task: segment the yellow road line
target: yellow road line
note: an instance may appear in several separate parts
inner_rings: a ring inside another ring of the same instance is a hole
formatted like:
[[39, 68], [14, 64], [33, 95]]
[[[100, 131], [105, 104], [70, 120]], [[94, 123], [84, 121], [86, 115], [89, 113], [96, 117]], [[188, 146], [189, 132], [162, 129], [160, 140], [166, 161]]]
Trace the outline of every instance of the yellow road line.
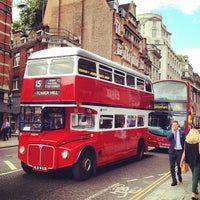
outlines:
[[167, 173], [148, 186], [135, 195], [128, 200], [138, 200], [148, 193], [148, 192], [152, 190], [156, 187], [161, 183], [165, 181], [166, 179], [170, 177], [171, 174], [169, 173], [171, 172], [167, 172]]

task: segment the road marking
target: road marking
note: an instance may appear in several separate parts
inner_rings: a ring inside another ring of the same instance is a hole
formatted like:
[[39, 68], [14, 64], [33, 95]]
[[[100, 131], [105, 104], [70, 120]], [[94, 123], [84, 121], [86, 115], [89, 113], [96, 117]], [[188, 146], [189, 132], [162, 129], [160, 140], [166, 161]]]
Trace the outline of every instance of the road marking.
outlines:
[[0, 177], [1, 176], [14, 173], [17, 172], [22, 171], [22, 169], [18, 169], [13, 171], [2, 173], [0, 173]]
[[18, 169], [14, 166], [15, 165], [10, 162], [11, 161], [6, 160], [4, 162], [11, 170], [15, 170]]
[[158, 176], [162, 176], [167, 174], [165, 173], [161, 173], [163, 174], [158, 174]]
[[132, 180], [127, 180], [127, 182], [133, 182], [139, 180], [137, 179], [130, 179]]
[[147, 179], [155, 177], [153, 176], [146, 176], [148, 177], [143, 177], [143, 179]]
[[161, 177], [145, 188], [135, 195], [130, 198], [129, 200], [138, 200], [140, 199], [150, 191], [152, 190], [167, 179], [168, 178], [169, 178], [171, 174], [170, 173], [169, 171], [168, 173], [167, 173]]
[[116, 184], [114, 184], [106, 188], [99, 191], [95, 194], [91, 196], [90, 196], [84, 200], [90, 200], [95, 198], [103, 194], [114, 187], [114, 186], [118, 184], [117, 182]]

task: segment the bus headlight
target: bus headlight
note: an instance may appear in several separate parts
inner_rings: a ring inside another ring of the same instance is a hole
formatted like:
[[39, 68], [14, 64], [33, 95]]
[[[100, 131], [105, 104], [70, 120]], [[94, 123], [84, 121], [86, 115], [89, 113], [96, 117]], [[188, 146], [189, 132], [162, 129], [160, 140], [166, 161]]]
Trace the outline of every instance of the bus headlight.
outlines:
[[25, 147], [24, 146], [20, 146], [19, 151], [20, 154], [24, 154], [25, 152]]
[[63, 150], [61, 154], [63, 159], [67, 159], [69, 155], [69, 152], [67, 150]]

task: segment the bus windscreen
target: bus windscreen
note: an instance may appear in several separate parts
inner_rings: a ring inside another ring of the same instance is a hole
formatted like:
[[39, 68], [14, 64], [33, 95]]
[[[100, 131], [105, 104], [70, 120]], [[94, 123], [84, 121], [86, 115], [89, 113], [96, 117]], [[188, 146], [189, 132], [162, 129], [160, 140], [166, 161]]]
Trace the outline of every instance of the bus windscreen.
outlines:
[[164, 82], [154, 83], [153, 87], [154, 89], [155, 100], [187, 100], [187, 87], [185, 83], [179, 82], [172, 81], [168, 82]]

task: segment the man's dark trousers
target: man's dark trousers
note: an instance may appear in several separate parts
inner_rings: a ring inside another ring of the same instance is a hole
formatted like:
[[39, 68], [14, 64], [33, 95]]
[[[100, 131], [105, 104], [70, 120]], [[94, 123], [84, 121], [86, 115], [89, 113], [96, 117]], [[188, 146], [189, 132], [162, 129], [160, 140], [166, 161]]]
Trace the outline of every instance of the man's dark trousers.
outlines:
[[175, 169], [176, 164], [177, 162], [178, 171], [177, 173], [178, 177], [181, 177], [181, 173], [180, 162], [182, 156], [182, 152], [184, 151], [181, 150], [174, 150], [174, 152], [169, 154], [170, 166], [170, 170], [173, 182], [177, 182], [176, 178]]

